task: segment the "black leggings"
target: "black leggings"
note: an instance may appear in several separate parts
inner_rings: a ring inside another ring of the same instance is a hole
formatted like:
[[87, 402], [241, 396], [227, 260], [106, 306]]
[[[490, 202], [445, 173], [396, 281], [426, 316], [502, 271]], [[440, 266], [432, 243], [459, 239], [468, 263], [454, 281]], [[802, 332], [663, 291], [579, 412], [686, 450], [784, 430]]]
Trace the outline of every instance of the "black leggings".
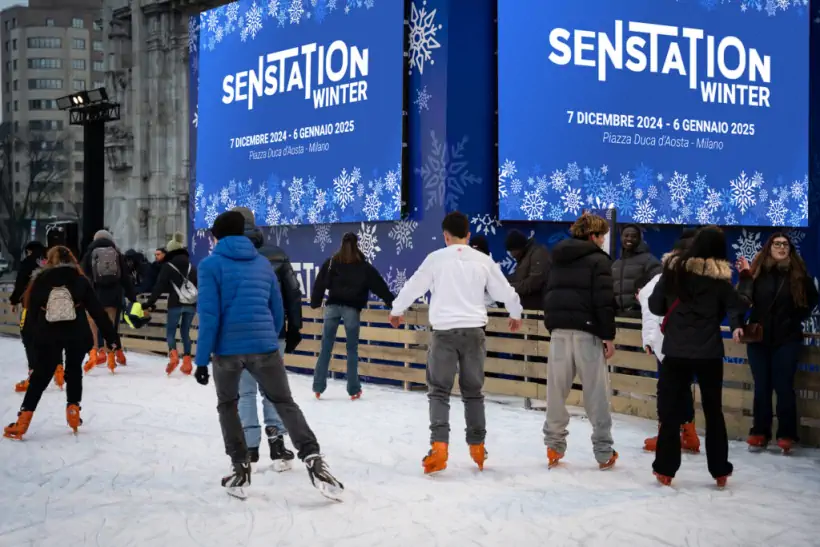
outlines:
[[24, 346], [27, 360], [27, 365], [30, 374], [33, 368], [36, 361], [36, 357], [33, 345], [32, 343], [26, 343], [25, 341], [23, 342]]
[[[20, 410], [35, 411], [43, 393], [50, 383], [59, 364], [64, 363], [65, 373], [67, 404], [80, 404], [82, 397], [82, 381], [83, 377], [82, 364], [86, 352], [84, 348], [79, 350], [76, 346], [55, 344], [35, 349], [35, 361], [31, 364], [33, 368], [28, 390], [27, 390]], [[63, 351], [65, 351], [65, 361], [63, 362]]]

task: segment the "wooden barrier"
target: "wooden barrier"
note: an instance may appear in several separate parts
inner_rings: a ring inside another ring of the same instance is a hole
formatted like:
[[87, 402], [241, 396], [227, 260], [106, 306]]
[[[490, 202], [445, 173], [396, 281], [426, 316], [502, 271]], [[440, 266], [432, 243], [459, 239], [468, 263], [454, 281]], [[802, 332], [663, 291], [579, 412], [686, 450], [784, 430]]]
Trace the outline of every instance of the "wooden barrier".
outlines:
[[[388, 325], [386, 310], [371, 307], [362, 311], [359, 348], [359, 372], [364, 380], [393, 383], [407, 389], [423, 389], [429, 336], [426, 306], [415, 306], [405, 314], [405, 324], [397, 330]], [[527, 400], [542, 401], [546, 400], [546, 378], [550, 338], [539, 313], [527, 313], [520, 333], [509, 334], [504, 310], [493, 310], [487, 328], [487, 350], [485, 391], [489, 394], [521, 397]], [[615, 343], [618, 349], [609, 363], [612, 408], [614, 412], [656, 420], [657, 360], [643, 352], [639, 320], [619, 319]], [[751, 425], [753, 381], [746, 358], [746, 348], [727, 338], [724, 343], [727, 357], [724, 369], [723, 404], [730, 438], [745, 439]], [[808, 445], [820, 447], [820, 347], [808, 344], [804, 349], [796, 381], [801, 441]], [[286, 364], [297, 372], [310, 373], [314, 368], [321, 343], [323, 310], [314, 310], [304, 305], [303, 340], [295, 353], [286, 355]], [[160, 302], [149, 324], [136, 331], [123, 324], [120, 330], [126, 350], [167, 354], [165, 338], [165, 302]], [[7, 293], [0, 293], [0, 333], [19, 335], [17, 315], [10, 312]], [[336, 335], [330, 367], [332, 373], [345, 373], [345, 331], [341, 325]], [[568, 401], [571, 405], [583, 406], [583, 396], [578, 379]], [[700, 427], [706, 422], [696, 404], [696, 420]], [[191, 338], [196, 344], [198, 320], [194, 320]], [[697, 404], [700, 400], [699, 390], [694, 391]]]

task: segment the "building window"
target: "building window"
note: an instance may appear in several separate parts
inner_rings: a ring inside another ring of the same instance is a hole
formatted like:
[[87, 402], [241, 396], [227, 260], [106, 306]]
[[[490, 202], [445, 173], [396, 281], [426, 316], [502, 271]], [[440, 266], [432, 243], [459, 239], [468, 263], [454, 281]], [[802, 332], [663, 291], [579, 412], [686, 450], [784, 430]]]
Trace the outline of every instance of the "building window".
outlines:
[[86, 43], [85, 39], [78, 38], [74, 38], [73, 40], [72, 38], [72, 49], [77, 50], [85, 50], [86, 48]]
[[14, 100], [14, 108], [13, 108], [16, 113], [19, 109], [19, 105], [18, 100]]
[[81, 182], [78, 182], [74, 183], [74, 192], [78, 194], [81, 194], [83, 191], [83, 183]]
[[20, 184], [18, 180], [16, 183], [15, 181], [15, 192], [19, 193], [20, 191]]
[[74, 79], [72, 82], [72, 86], [73, 90], [78, 91], [80, 91], [85, 90], [86, 86], [86, 81], [84, 80], [78, 79]]
[[101, 52], [104, 51], [103, 44], [103, 42], [98, 40], [94, 40], [93, 43], [93, 50]]
[[72, 19], [72, 27], [78, 29], [80, 29], [84, 28], [84, 20], [81, 18], [76, 18], [76, 17]]
[[6, 20], [4, 24], [5, 30], [8, 31], [10, 30], [10, 20]]
[[10, 91], [10, 82], [6, 82], [5, 89], [5, 90], [8, 94]]
[[15, 132], [19, 131], [19, 121], [15, 121], [14, 124], [14, 130]]
[[57, 108], [56, 100], [50, 99], [40, 99], [38, 100], [29, 100], [28, 104], [29, 106], [29, 110], [56, 110]]
[[17, 59], [13, 60], [13, 70], [15, 70], [16, 71], [18, 67], [17, 64], [17, 60], [15, 60]]
[[74, 167], [75, 171], [83, 171], [84, 167], [84, 165], [83, 161], [75, 161], [74, 163]]
[[17, 28], [17, 20], [16, 18], [12, 18], [12, 28]]
[[58, 37], [29, 37], [27, 41], [28, 48], [41, 49], [58, 49], [62, 48], [62, 39]]
[[5, 51], [8, 52], [9, 50], [9, 41], [6, 41], [5, 44]]
[[105, 83], [102, 81], [95, 81], [94, 80], [92, 89], [97, 89], [105, 87]]
[[50, 27], [54, 27], [55, 25], [55, 20], [52, 18], [47, 18], [45, 22], [45, 26]]
[[61, 69], [63, 65], [62, 64], [62, 59], [58, 58], [32, 58], [28, 60], [28, 69]]
[[104, 61], [97, 60], [93, 62], [93, 70], [101, 72], [105, 71], [105, 68]]
[[11, 62], [9, 61], [7, 61], [5, 67], [6, 65], [6, 71], [10, 71], [11, 69]]
[[13, 80], [13, 84], [12, 86], [14, 91], [17, 91], [18, 89], [18, 80], [14, 79], [16, 80]]
[[58, 131], [63, 129], [63, 120], [29, 120], [29, 129], [33, 131], [43, 131], [56, 130]]
[[86, 61], [83, 59], [73, 59], [72, 62], [72, 68], [76, 70], [86, 70]]
[[18, 49], [17, 44], [17, 39], [13, 39], [12, 42], [12, 48], [15, 52]]
[[96, 31], [102, 31], [102, 22], [99, 20], [95, 20], [93, 23], [93, 29]]
[[63, 79], [28, 79], [28, 88], [33, 90], [36, 89], [63, 89]]
[[10, 102], [6, 102], [6, 112], [9, 113], [11, 112], [11, 104]]
[[75, 151], [81, 152], [84, 151], [84, 141], [75, 141]]

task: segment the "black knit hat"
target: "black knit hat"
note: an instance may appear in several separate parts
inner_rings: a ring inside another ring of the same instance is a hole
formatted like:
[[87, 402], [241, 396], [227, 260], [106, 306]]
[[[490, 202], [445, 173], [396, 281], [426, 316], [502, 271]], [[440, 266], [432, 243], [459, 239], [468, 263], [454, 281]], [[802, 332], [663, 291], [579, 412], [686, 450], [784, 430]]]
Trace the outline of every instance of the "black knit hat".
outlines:
[[212, 235], [218, 240], [231, 236], [243, 236], [245, 220], [241, 213], [234, 211], [227, 211], [220, 214], [215, 220], [211, 229]]
[[505, 241], [505, 247], [507, 251], [515, 251], [524, 249], [528, 243], [528, 239], [525, 234], [518, 230], [511, 230], [508, 234]]

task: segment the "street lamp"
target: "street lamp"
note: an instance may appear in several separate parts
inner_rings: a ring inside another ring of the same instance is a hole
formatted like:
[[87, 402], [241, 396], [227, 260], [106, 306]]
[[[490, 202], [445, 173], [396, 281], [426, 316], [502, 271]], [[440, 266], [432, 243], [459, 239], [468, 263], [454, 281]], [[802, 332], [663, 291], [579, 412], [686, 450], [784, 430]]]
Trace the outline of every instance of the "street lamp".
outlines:
[[58, 109], [69, 111], [69, 124], [83, 126], [84, 144], [84, 180], [82, 218], [83, 234], [83, 252], [87, 248], [96, 232], [104, 228], [105, 141], [105, 123], [120, 120], [120, 104], [110, 101], [104, 87], [91, 90], [86, 90], [56, 99]]

